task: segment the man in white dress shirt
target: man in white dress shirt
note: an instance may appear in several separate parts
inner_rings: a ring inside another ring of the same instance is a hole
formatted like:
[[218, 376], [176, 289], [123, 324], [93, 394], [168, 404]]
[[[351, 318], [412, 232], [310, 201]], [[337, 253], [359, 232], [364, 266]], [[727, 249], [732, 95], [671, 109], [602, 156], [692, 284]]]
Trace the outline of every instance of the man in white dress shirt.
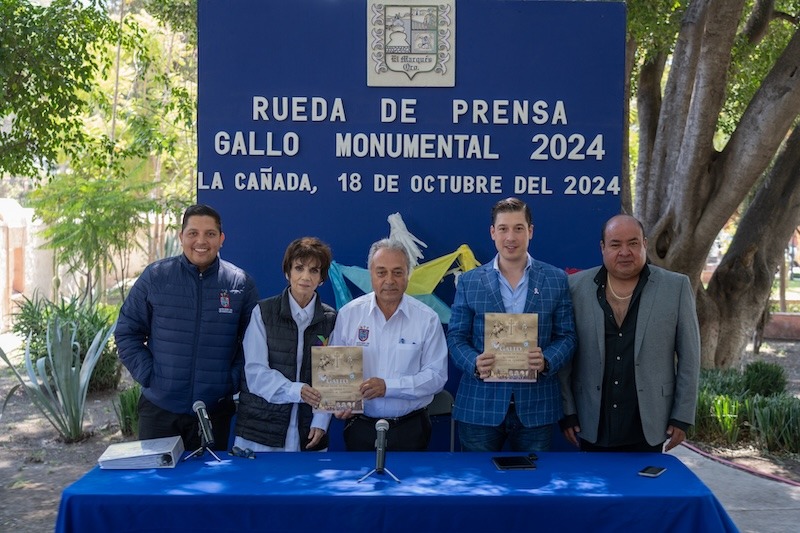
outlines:
[[368, 263], [373, 291], [350, 302], [340, 309], [331, 339], [330, 346], [359, 346], [363, 348], [364, 380], [359, 389], [364, 401], [364, 414], [354, 415], [348, 410], [336, 414], [337, 418], [348, 419], [344, 432], [345, 445], [349, 451], [368, 451], [374, 449], [376, 438], [375, 422], [383, 417], [390, 425], [387, 435], [387, 450], [410, 451], [427, 449], [431, 433], [431, 423], [425, 408], [432, 400], [435, 394], [442, 390], [447, 379], [447, 349], [445, 337], [438, 316], [431, 308], [405, 293], [412, 265], [407, 251], [399, 241], [384, 239], [373, 244], [369, 252]]

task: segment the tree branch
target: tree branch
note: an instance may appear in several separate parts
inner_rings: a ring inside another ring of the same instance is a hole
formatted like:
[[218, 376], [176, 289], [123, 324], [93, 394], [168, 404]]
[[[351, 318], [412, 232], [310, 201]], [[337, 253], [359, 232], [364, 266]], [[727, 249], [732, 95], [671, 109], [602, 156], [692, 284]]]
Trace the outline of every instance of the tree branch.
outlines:
[[713, 172], [725, 177], [724, 182], [716, 182], [709, 201], [709, 208], [705, 209], [698, 225], [698, 232], [715, 230], [714, 235], [726, 222], [728, 217], [741, 203], [757, 180], [768, 167], [788, 132], [797, 118], [800, 107], [800, 29], [794, 35], [750, 102], [733, 134], [714, 165]]
[[755, 44], [761, 41], [767, 32], [769, 24], [773, 17], [775, 0], [755, 0], [753, 7], [743, 29], [742, 33], [749, 43]]

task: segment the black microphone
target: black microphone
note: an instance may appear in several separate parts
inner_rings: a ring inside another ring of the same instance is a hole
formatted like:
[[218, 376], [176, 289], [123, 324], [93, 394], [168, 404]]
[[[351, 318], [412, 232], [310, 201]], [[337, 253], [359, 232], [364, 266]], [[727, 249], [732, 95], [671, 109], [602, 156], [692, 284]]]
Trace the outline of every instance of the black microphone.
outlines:
[[376, 465], [375, 469], [376, 473], [383, 473], [385, 468], [385, 459], [387, 440], [387, 432], [389, 428], [389, 424], [387, 420], [383, 419], [379, 419], [376, 423], [375, 428], [377, 432], [376, 447]]
[[214, 438], [212, 430], [212, 426], [208, 416], [205, 403], [201, 400], [197, 400], [193, 405], [193, 411], [197, 414], [199, 425], [198, 433], [201, 438], [201, 445], [206, 448], [211, 448], [214, 444]]

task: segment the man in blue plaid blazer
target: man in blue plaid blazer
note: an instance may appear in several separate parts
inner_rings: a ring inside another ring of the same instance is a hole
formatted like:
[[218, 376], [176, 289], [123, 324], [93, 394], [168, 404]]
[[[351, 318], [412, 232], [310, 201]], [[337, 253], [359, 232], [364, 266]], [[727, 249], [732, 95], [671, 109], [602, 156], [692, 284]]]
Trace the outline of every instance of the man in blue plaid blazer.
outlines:
[[[523, 201], [509, 197], [493, 205], [490, 232], [498, 253], [491, 262], [461, 275], [457, 288], [447, 335], [448, 346], [453, 362], [463, 373], [456, 396], [453, 416], [459, 423], [459, 437], [464, 451], [500, 451], [507, 441], [513, 451], [538, 451], [550, 449], [552, 425], [562, 417], [558, 370], [570, 360], [576, 348], [576, 337], [573, 310], [566, 273], [562, 270], [534, 259], [528, 254], [528, 246], [533, 234], [530, 209]], [[484, 352], [484, 314], [488, 313], [538, 313], [538, 345], [528, 355], [529, 368], [539, 373], [537, 382], [485, 382], [495, 362], [494, 353]]]

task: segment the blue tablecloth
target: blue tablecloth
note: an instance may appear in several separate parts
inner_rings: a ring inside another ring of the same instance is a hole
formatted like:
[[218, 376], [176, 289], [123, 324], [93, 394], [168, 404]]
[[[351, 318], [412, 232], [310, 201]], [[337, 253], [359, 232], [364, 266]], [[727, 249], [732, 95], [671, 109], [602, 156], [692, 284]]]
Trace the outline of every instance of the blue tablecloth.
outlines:
[[[94, 469], [63, 491], [56, 527], [57, 532], [234, 532], [393, 532], [406, 533], [439, 532], [608, 531], [647, 532], [710, 532], [737, 531], [735, 526], [712, 492], [674, 456], [654, 454], [540, 453], [536, 471], [500, 471], [495, 468], [488, 453], [389, 453], [386, 465], [402, 482], [398, 484], [386, 475], [373, 475], [360, 483], [356, 482], [374, 466], [373, 453], [260, 453], [256, 459], [234, 458], [224, 454], [219, 464], [208, 455], [179, 463], [176, 468], [132, 471]], [[647, 465], [665, 466], [667, 471], [658, 478], [643, 478], [636, 473]]]

